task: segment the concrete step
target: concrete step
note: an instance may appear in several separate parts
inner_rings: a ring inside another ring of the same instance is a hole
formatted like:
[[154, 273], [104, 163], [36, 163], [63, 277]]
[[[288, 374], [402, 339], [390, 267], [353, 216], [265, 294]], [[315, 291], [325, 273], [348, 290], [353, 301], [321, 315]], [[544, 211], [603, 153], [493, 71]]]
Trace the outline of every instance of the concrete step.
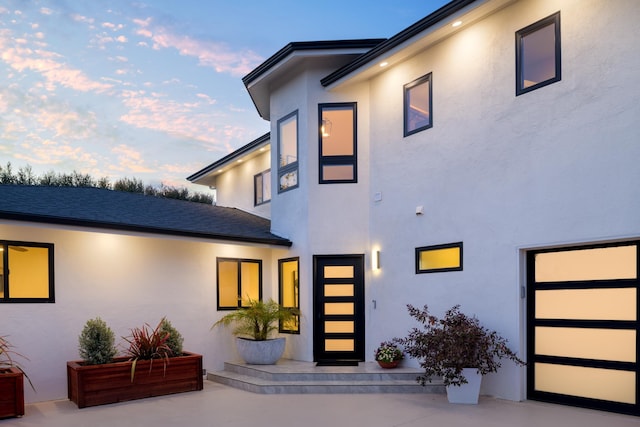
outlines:
[[275, 365], [248, 365], [242, 362], [226, 362], [224, 371], [209, 372], [206, 379], [255, 393], [269, 394], [340, 393], [445, 393], [444, 385], [440, 382], [434, 382], [425, 386], [421, 386], [416, 382], [416, 378], [422, 371], [418, 369], [400, 367], [393, 369], [382, 369], [374, 362], [362, 362], [357, 366], [323, 366], [319, 367], [311, 362], [302, 362], [283, 359]]

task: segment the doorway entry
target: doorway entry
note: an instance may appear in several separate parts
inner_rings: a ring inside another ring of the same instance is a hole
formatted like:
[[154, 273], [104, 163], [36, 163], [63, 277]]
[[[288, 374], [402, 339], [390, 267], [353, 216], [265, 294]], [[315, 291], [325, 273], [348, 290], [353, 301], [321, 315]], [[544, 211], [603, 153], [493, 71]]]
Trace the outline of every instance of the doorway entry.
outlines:
[[635, 241], [531, 251], [527, 255], [527, 329], [528, 340], [527, 395], [532, 399], [630, 414], [640, 415], [639, 345], [638, 334], [640, 330], [639, 313], [639, 289], [640, 242]]
[[343, 365], [356, 364], [360, 361], [364, 361], [364, 339], [365, 335], [364, 326], [364, 255], [339, 255], [321, 256], [314, 256], [314, 360], [320, 365]]

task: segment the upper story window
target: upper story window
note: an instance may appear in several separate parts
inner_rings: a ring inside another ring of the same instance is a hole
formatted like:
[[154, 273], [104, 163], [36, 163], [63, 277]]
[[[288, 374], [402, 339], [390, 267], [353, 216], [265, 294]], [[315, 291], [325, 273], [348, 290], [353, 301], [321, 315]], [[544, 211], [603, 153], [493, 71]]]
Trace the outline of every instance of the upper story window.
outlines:
[[357, 108], [356, 103], [332, 103], [319, 105], [319, 180], [320, 184], [329, 183], [357, 183], [357, 137], [356, 133], [357, 125]]
[[516, 95], [520, 95], [539, 88], [561, 80], [561, 54], [560, 31], [560, 11], [517, 32], [516, 33]]
[[257, 260], [226, 258], [217, 258], [217, 308], [220, 310], [234, 310], [242, 306], [242, 301], [250, 300], [262, 300], [262, 260]]
[[280, 119], [277, 123], [278, 151], [278, 193], [282, 192], [298, 187], [298, 181], [298, 112], [297, 110]]
[[271, 173], [270, 169], [258, 174], [254, 176], [254, 204], [255, 206], [263, 204], [269, 202], [271, 199]]
[[7, 302], [50, 303], [54, 302], [54, 271], [53, 244], [6, 241], [0, 241], [0, 302]]
[[432, 106], [432, 72], [405, 85], [404, 86], [404, 135], [405, 137], [418, 132], [433, 127]]

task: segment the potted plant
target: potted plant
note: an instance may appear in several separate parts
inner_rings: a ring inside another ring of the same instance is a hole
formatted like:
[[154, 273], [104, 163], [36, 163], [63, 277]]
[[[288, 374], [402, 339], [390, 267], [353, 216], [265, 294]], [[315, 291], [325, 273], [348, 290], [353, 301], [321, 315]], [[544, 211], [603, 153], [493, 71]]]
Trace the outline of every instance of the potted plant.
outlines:
[[383, 341], [375, 351], [374, 355], [375, 359], [382, 368], [389, 369], [397, 367], [400, 362], [404, 357], [402, 350], [394, 343], [390, 341]]
[[24, 415], [24, 378], [26, 377], [32, 389], [36, 391], [31, 381], [15, 358], [18, 357], [28, 360], [26, 357], [14, 350], [14, 346], [9, 342], [7, 336], [0, 336], [0, 418], [17, 417]]
[[247, 299], [241, 308], [224, 316], [211, 327], [235, 325], [233, 332], [236, 337], [236, 343], [239, 354], [247, 364], [258, 364], [263, 365], [274, 364], [281, 358], [285, 348], [285, 338], [269, 339], [270, 335], [278, 329], [278, 323], [291, 321], [299, 314], [298, 309], [283, 307], [272, 299], [266, 302], [259, 300]]
[[83, 360], [67, 362], [68, 392], [69, 399], [76, 403], [79, 408], [181, 392], [199, 390], [203, 389], [202, 368], [202, 355], [182, 351], [183, 338], [168, 320], [164, 319], [153, 329], [147, 324], [140, 328], [133, 328], [129, 336], [123, 338], [128, 345], [124, 356], [116, 357], [113, 332], [99, 317], [88, 321], [79, 337], [80, 353]]
[[[449, 401], [453, 403], [477, 403], [482, 375], [495, 372], [500, 368], [502, 359], [511, 360], [518, 364], [524, 364], [507, 345], [507, 341], [495, 331], [491, 331], [481, 325], [477, 318], [468, 316], [460, 312], [460, 306], [456, 305], [447, 311], [444, 318], [440, 319], [430, 314], [426, 305], [421, 309], [408, 305], [409, 314], [421, 324], [421, 328], [413, 328], [405, 338], [395, 339], [397, 343], [401, 344], [408, 355], [419, 360], [420, 365], [425, 372], [416, 379], [423, 385], [434, 377], [442, 377], [447, 390]], [[465, 393], [471, 388], [469, 396]]]

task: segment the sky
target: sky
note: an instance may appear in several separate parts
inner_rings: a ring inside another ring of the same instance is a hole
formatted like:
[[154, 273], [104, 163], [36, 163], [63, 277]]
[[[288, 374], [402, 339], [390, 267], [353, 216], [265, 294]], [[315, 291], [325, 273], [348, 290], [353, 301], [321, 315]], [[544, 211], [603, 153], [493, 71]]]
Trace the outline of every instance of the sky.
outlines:
[[108, 177], [112, 182], [123, 177], [140, 179], [147, 185], [166, 185], [200, 191], [207, 188], [189, 186], [186, 177], [269, 131], [269, 123], [259, 117], [241, 78], [290, 42], [391, 37], [445, 4], [448, 0], [326, 0], [319, 2], [286, 0], [0, 0], [0, 166], [10, 162], [14, 170], [29, 165], [37, 176], [50, 171], [58, 173], [80, 172], [97, 178]]

